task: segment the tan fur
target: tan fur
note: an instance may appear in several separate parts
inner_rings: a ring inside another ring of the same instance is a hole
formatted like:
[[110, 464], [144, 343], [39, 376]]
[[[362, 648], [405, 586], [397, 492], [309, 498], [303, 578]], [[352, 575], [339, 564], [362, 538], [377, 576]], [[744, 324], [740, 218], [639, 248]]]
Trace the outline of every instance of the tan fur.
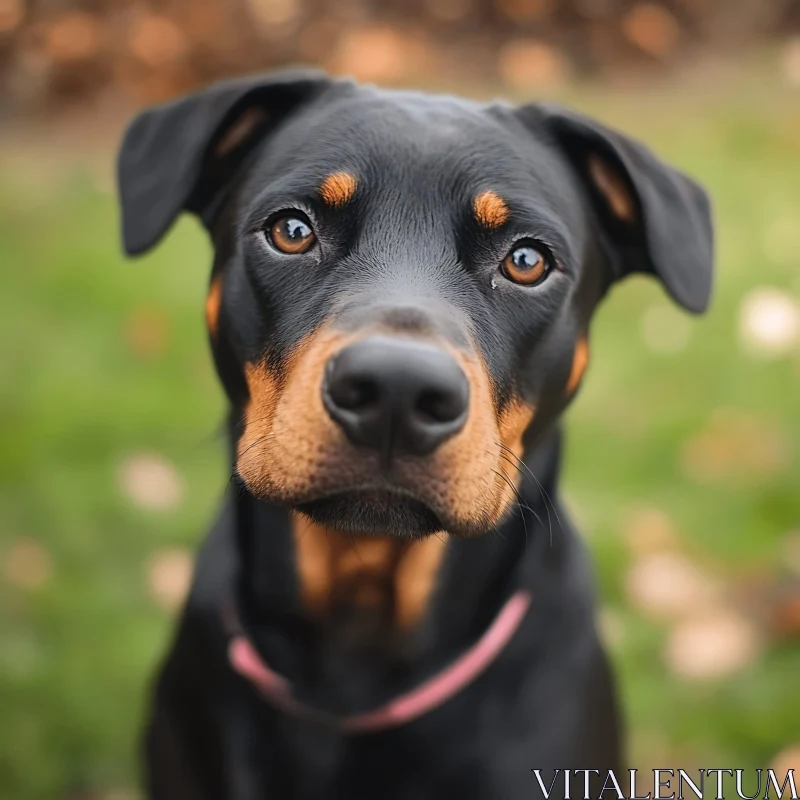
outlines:
[[400, 629], [408, 629], [419, 623], [426, 613], [447, 546], [448, 534], [440, 533], [408, 544], [397, 565], [395, 576], [395, 622]]
[[351, 536], [319, 526], [300, 513], [292, 513], [292, 524], [301, 600], [306, 611], [316, 616], [323, 616], [335, 607], [371, 608], [390, 612], [396, 626], [405, 629], [419, 622], [425, 613], [446, 545], [446, 538], [440, 535], [412, 541], [387, 537]]
[[515, 401], [504, 411], [499, 424], [502, 443], [512, 451], [517, 457], [521, 458], [523, 453], [523, 436], [535, 414], [535, 408], [521, 401]]
[[500, 474], [497, 479], [502, 482], [502, 497], [503, 509], [516, 500], [516, 492], [522, 477], [523, 436], [535, 414], [535, 408], [517, 399], [504, 411], [499, 420], [500, 440], [505, 447], [500, 454], [501, 459], [497, 469]]
[[573, 394], [579, 385], [589, 361], [589, 349], [588, 340], [584, 334], [578, 340], [575, 347], [570, 375], [567, 383], [566, 390], [568, 395]]
[[634, 199], [623, 180], [608, 163], [598, 156], [593, 155], [589, 157], [588, 166], [590, 175], [595, 185], [606, 200], [613, 214], [625, 222], [633, 222], [636, 215], [636, 207]]
[[343, 206], [351, 200], [355, 193], [357, 186], [357, 178], [350, 173], [343, 171], [339, 171], [328, 175], [319, 187], [318, 192], [324, 202], [330, 206], [335, 208]]
[[219, 315], [222, 293], [222, 274], [216, 274], [212, 279], [206, 301], [205, 308], [206, 321], [208, 329], [212, 336], [216, 338], [218, 333]]
[[331, 592], [331, 544], [324, 530], [310, 521], [307, 517], [295, 512], [292, 516], [292, 530], [295, 547], [295, 563], [299, 581], [301, 602], [306, 610], [315, 615], [320, 615], [327, 608]]
[[508, 219], [510, 212], [507, 203], [498, 194], [491, 190], [487, 190], [479, 194], [474, 198], [473, 205], [473, 210], [476, 220], [483, 226], [491, 229], [501, 227]]
[[267, 114], [262, 108], [252, 107], [245, 110], [240, 116], [227, 130], [214, 148], [214, 155], [221, 158], [233, 151], [249, 137], [257, 127], [267, 120]]

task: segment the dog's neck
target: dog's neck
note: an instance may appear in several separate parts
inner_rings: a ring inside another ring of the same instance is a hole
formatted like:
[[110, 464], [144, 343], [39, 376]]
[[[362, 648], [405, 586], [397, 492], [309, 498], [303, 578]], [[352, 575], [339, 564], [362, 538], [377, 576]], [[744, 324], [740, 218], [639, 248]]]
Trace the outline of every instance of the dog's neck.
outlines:
[[521, 585], [531, 586], [531, 572], [543, 547], [552, 554], [547, 519], [555, 521], [551, 500], [555, 495], [560, 449], [558, 432], [553, 432], [527, 455], [520, 483], [520, 504], [496, 530], [473, 540], [456, 539], [443, 532], [420, 540], [384, 537], [351, 537], [319, 527], [297, 513], [260, 502], [245, 492], [236, 501], [239, 568], [238, 604], [240, 617], [256, 646], [274, 670], [289, 678], [308, 699], [334, 712], [349, 713], [371, 707], [438, 670], [478, 639], [511, 593]]

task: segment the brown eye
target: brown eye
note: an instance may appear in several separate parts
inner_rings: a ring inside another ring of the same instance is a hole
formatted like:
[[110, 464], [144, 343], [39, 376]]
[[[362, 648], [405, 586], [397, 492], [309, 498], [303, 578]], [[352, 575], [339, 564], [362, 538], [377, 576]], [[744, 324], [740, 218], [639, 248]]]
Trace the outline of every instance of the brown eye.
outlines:
[[549, 272], [549, 266], [543, 254], [530, 244], [516, 247], [506, 256], [501, 265], [501, 272], [510, 280], [516, 283], [529, 286], [541, 282]]
[[270, 225], [268, 235], [270, 241], [278, 251], [288, 254], [301, 254], [309, 250], [316, 241], [316, 237], [308, 222], [300, 217], [287, 214], [279, 217]]

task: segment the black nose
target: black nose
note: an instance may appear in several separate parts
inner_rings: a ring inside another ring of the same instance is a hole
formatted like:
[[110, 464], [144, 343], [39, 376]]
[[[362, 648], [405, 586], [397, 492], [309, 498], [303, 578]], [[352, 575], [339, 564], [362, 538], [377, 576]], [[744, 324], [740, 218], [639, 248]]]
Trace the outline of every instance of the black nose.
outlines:
[[404, 454], [426, 455], [462, 428], [467, 418], [470, 385], [461, 368], [448, 353], [433, 345], [409, 339], [396, 339], [375, 336], [347, 346], [328, 362], [323, 387], [323, 400], [329, 413], [353, 443], [380, 451], [385, 464], [392, 456]]

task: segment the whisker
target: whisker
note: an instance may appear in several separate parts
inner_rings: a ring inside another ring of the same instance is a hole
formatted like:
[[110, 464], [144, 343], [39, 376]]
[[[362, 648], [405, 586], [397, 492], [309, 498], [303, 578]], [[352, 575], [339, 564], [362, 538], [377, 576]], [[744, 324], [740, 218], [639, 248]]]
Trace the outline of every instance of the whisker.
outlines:
[[[558, 514], [558, 512], [554, 502], [533, 472], [524, 461], [517, 456], [511, 449], [502, 443], [497, 443], [501, 448], [511, 454], [522, 467], [527, 471], [536, 483], [541, 495], [545, 500], [546, 509], [548, 501], [552, 508], [560, 529], [563, 535], [563, 525]], [[549, 508], [548, 510], [548, 518], [549, 516]]]
[[[500, 454], [509, 465], [514, 467], [520, 475], [523, 475], [522, 471], [516, 463], [512, 461], [502, 452]], [[539, 523], [544, 527], [544, 522], [538, 513], [533, 509], [526, 505], [526, 507], [536, 518]], [[521, 495], [515, 486], [514, 488], [519, 498], [521, 499]], [[502, 447], [506, 447], [498, 442], [496, 443]], [[512, 455], [514, 455], [512, 451], [510, 451]]]
[[517, 488], [513, 483], [513, 482], [501, 467], [500, 469], [501, 475], [511, 489], [514, 496], [519, 510], [525, 536], [525, 550], [527, 551], [529, 537], [527, 523], [525, 519], [525, 510], [528, 510], [535, 514], [522, 500], [521, 496]]

